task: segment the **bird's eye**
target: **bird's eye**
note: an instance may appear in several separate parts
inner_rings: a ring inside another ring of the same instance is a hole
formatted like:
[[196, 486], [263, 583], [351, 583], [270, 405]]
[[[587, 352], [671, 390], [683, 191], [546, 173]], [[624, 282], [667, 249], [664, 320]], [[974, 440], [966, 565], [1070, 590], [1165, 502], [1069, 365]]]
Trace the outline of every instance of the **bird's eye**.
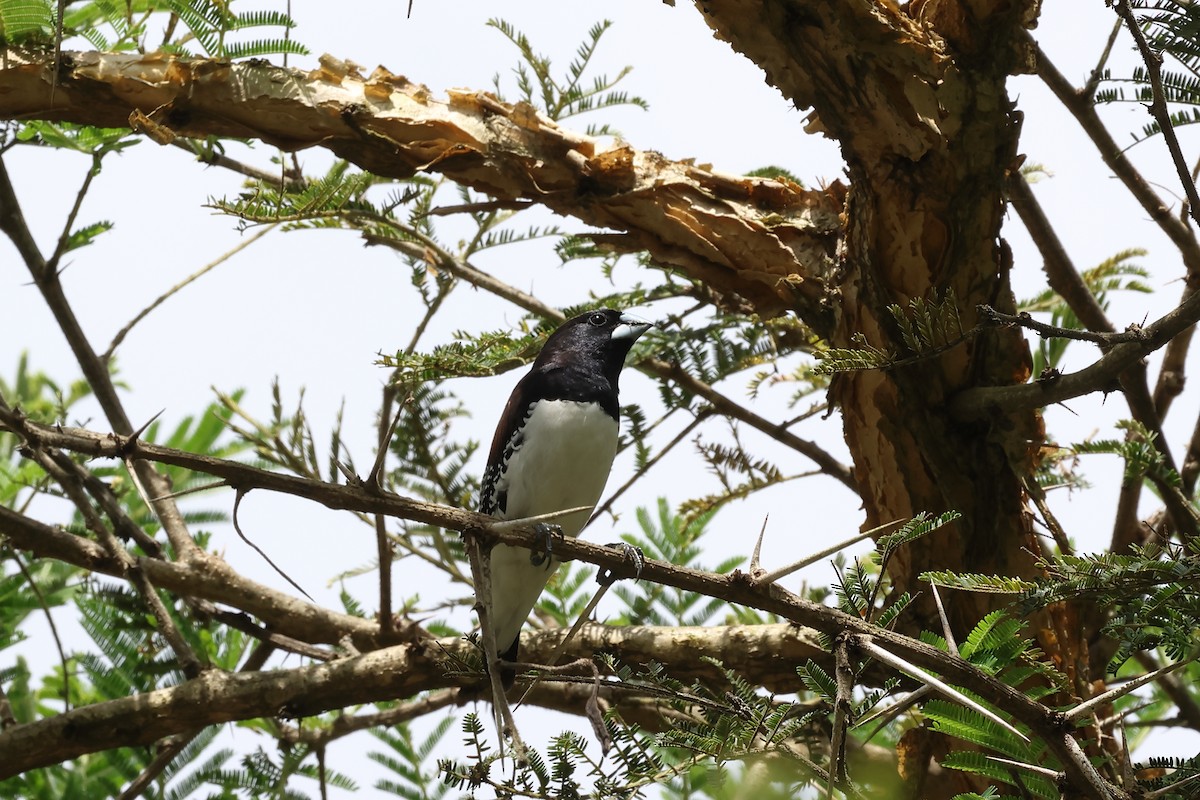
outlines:
[[590, 316], [588, 321], [592, 325], [597, 327], [606, 325], [608, 321], [607, 317], [601, 313], [595, 313]]

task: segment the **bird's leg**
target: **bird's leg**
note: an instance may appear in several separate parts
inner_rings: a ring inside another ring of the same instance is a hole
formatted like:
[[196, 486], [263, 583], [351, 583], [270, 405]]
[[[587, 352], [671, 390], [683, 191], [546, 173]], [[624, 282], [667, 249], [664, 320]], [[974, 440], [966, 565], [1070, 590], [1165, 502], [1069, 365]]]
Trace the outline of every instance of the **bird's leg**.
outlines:
[[549, 570], [553, 553], [553, 542], [555, 538], [561, 540], [565, 537], [560, 525], [541, 522], [534, 524], [534, 532], [541, 537], [540, 549], [531, 549], [530, 563], [537, 567], [545, 563]]
[[[622, 542], [608, 543], [606, 546], [621, 550], [625, 559], [633, 563], [634, 579], [638, 580], [645, 565], [645, 556], [641, 548]], [[611, 584], [616, 578], [612, 570], [599, 567], [596, 578], [597, 582], [603, 586]]]

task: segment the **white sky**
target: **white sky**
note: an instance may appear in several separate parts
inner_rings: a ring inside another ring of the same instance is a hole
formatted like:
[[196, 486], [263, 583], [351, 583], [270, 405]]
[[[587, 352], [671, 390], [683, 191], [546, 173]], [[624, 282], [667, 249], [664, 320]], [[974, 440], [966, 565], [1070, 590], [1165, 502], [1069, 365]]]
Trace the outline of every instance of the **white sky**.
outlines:
[[[487, 90], [497, 72], [506, 87], [518, 53], [486, 20], [501, 13], [563, 70], [591, 24], [603, 16], [615, 22], [596, 55], [596, 69], [612, 74], [628, 63], [636, 69], [621, 87], [650, 101], [650, 112], [627, 109], [590, 115], [577, 123], [610, 122], [636, 147], [700, 161], [734, 174], [774, 163], [811, 183], [842, 176], [835, 145], [802, 132], [803, 115], [764, 82], [761, 71], [712, 37], [695, 8], [643, 1], [615, 0], [602, 4], [415, 0], [412, 19], [405, 19], [406, 3], [294, 1], [291, 9], [300, 26], [294, 35], [314, 52], [290, 63], [309, 68], [323, 52], [371, 67], [380, 64], [441, 94], [452, 86]], [[377, 352], [393, 352], [408, 341], [419, 307], [409, 288], [408, 270], [388, 251], [364, 248], [356, 235], [324, 231], [269, 235], [176, 297], [135, 329], [118, 352], [128, 411], [136, 423], [164, 409], [167, 425], [202, 409], [217, 389], [247, 388], [246, 408], [267, 415], [270, 378], [278, 374], [285, 399], [305, 388], [305, 408], [321, 442], [344, 401], [347, 437], [361, 470], [368, 464], [384, 370], [373, 365]], [[98, 350], [137, 312], [166, 289], [242, 240], [232, 220], [202, 208], [208, 197], [236, 194], [241, 180], [229, 172], [198, 167], [181, 150], [143, 142], [107, 164], [79, 217], [82, 223], [112, 218], [117, 229], [71, 257], [63, 280], [83, 325]], [[1156, 296], [1115, 297], [1110, 315], [1117, 327], [1158, 317], [1174, 304], [1181, 290], [1179, 257], [1107, 171], [1089, 142], [1036, 78], [1019, 77], [1010, 86], [1026, 116], [1021, 151], [1054, 174], [1034, 187], [1077, 265], [1085, 269], [1127, 247], [1146, 246]], [[242, 528], [321, 602], [338, 604], [330, 576], [374, 559], [374, 536], [367, 528], [311, 504], [254, 492], [242, 503]], [[714, 564], [730, 553], [748, 554], [764, 515], [773, 511], [764, 557], [768, 565], [784, 563], [856, 530], [862, 518], [850, 494], [834, 481], [817, 477], [770, 492], [723, 512], [714, 523], [707, 563]], [[71, 354], [6, 239], [0, 245], [0, 374], [10, 379], [21, 351], [29, 350], [33, 366], [64, 382], [78, 375]], [[49, 250], [86, 168], [86, 159], [21, 147], [5, 158], [41, 247]], [[1100, 0], [1087, 4], [1048, 2], [1037, 36], [1064, 75], [1081, 84], [1094, 64], [1114, 17]], [[477, 264], [559, 306], [584, 300], [581, 284], [603, 292], [603, 284], [580, 267], [562, 268], [548, 246], [530, 245], [490, 252]], [[1083, 467], [1098, 489], [1053, 501], [1070, 535], [1096, 549], [1107, 542], [1120, 464], [1096, 457]], [[683, 447], [617, 509], [624, 517], [609, 529], [593, 525], [589, 538], [607, 542], [634, 525], [631, 511], [662, 493], [676, 501], [717, 486]], [[1080, 399], [1046, 414], [1052, 437], [1074, 442], [1096, 430], [1110, 437], [1112, 421], [1128, 414], [1120, 397]], [[425, 345], [447, 340], [453, 328], [488, 329], [515, 323], [520, 313], [463, 287]], [[460, 387], [474, 418], [461, 434], [486, 442], [515, 374]], [[1016, 294], [1027, 297], [1043, 285], [1041, 262], [1012, 214], [1003, 234], [1014, 245]], [[1134, 148], [1133, 157], [1169, 199], [1180, 193], [1160, 140]], [[289, 588], [228, 530], [214, 540], [238, 570], [272, 585]], [[1196, 395], [1190, 391], [1177, 404], [1167, 427], [1180, 459], [1196, 412]], [[1141, 106], [1104, 109], [1118, 142], [1146, 121]], [[1139, 755], [1192, 755], [1198, 736], [1157, 736]], [[798, 431], [846, 458], [837, 422], [810, 421]], [[420, 574], [397, 571], [398, 593], [440, 598], [445, 587], [421, 584]], [[623, 382], [624, 401], [654, 395], [651, 383], [630, 372]], [[1095, 358], [1095, 351], [1075, 344], [1065, 366], [1076, 370]], [[369, 607], [374, 608], [374, 579], [350, 584]], [[324, 152], [307, 151], [300, 160], [318, 172], [331, 160]], [[629, 457], [617, 461], [611, 486], [621, 485], [631, 469]], [[245, 157], [264, 166], [273, 153], [261, 145]], [[805, 573], [813, 583], [829, 583], [828, 565]], [[232, 502], [215, 495], [197, 502], [205, 508]], [[779, 408], [787, 389], [764, 401], [768, 410]], [[1184, 146], [1195, 154], [1197, 139], [1185, 131]], [[565, 229], [583, 230], [574, 220], [557, 220]], [[107, 427], [93, 408], [91, 425]], [[1128, 64], [1127, 41], [1117, 53]], [[635, 280], [632, 266], [618, 279]]]

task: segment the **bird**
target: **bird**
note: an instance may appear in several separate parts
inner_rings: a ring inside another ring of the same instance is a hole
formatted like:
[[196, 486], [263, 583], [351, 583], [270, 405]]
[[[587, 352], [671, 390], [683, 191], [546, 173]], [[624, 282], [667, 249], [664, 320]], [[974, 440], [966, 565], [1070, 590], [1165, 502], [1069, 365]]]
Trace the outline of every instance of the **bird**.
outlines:
[[[589, 519], [607, 481], [617, 449], [619, 426], [618, 379], [633, 343], [653, 325], [627, 313], [607, 308], [584, 313], [563, 323], [548, 337], [527, 374], [517, 383], [503, 411], [492, 442], [480, 492], [479, 512], [504, 520], [523, 519], [578, 507], [589, 507], [556, 519], [554, 525], [538, 524], [547, 542], [545, 555], [500, 543], [491, 551], [491, 628], [502, 660], [516, 662], [521, 630], [543, 589], [560, 564], [550, 553], [551, 535], [577, 537]], [[505, 671], [505, 685], [511, 685], [513, 673]]]

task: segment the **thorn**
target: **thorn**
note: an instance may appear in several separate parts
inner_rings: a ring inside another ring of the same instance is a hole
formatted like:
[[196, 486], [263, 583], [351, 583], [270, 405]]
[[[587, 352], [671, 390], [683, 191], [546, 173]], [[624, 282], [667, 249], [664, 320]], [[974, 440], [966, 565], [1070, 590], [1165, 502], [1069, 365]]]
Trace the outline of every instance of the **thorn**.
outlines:
[[120, 449], [123, 457], [127, 457], [132, 447], [146, 430], [165, 412], [165, 408], [155, 414], [140, 427], [128, 436], [122, 444]]
[[1006, 729], [1028, 744], [1031, 740], [1009, 722], [926, 671], [878, 646], [866, 636], [855, 636], [857, 646], [872, 658], [886, 665], [905, 673], [915, 680], [929, 686], [953, 701], [972, 709]]
[[363, 483], [362, 479], [340, 460], [335, 459], [334, 463], [347, 481], [348, 485], [361, 487]]
[[959, 653], [958, 647], [940, 596], [936, 583], [931, 583], [931, 587], [934, 599], [939, 613], [948, 650], [951, 655], [958, 657]]
[[581, 506], [529, 517], [507, 520], [501, 520], [491, 523], [490, 527], [493, 531], [504, 532], [526, 527], [536, 523], [552, 521], [579, 512], [591, 510], [592, 506]]
[[183, 490], [176, 492], [171, 492], [151, 498], [152, 502], [157, 502], [161, 500], [176, 499], [189, 495], [217, 488], [231, 486], [225, 478], [188, 489]]
[[238, 512], [240, 503], [247, 491], [237, 490], [232, 516], [232, 521], [235, 531], [242, 540], [253, 549], [282, 577], [298, 591], [315, 604], [316, 602], [304, 589], [278, 566], [272, 560], [264, 551], [246, 537], [242, 531], [238, 519]]
[[752, 581], [757, 579], [763, 571], [760, 560], [761, 550], [769, 518], [769, 513], [764, 518], [751, 559], [749, 567], [749, 573]]
[[401, 406], [393, 417], [388, 427], [385, 437], [380, 441], [375, 461], [366, 481], [368, 486], [379, 488], [381, 475], [390, 444], [403, 412], [403, 406]]
[[848, 539], [824, 549], [801, 560], [764, 574], [760, 568], [760, 574], [751, 573], [751, 582], [756, 585], [764, 585], [774, 583], [778, 580], [827, 557], [847, 547], [869, 538], [874, 534], [881, 532], [888, 528], [904, 522], [904, 519], [897, 519], [856, 535]]

